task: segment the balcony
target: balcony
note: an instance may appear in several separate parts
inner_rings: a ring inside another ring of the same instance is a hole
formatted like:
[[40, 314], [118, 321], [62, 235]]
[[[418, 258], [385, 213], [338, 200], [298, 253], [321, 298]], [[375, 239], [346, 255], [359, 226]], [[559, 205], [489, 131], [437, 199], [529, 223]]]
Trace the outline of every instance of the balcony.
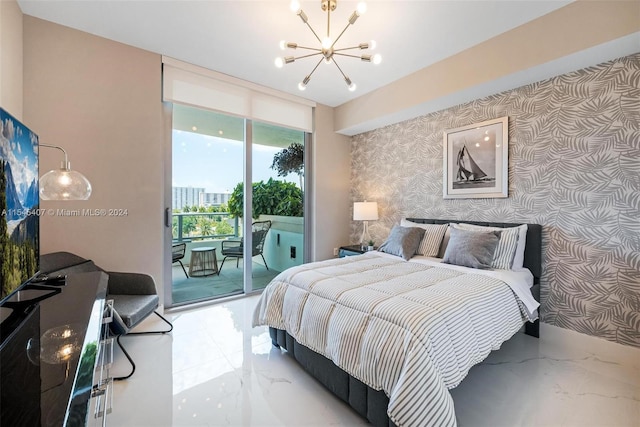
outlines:
[[[300, 217], [260, 216], [260, 220], [272, 220], [272, 225], [265, 242], [263, 253], [269, 269], [267, 269], [259, 256], [253, 257], [252, 270], [252, 285], [254, 290], [262, 289], [278, 274], [285, 269], [301, 263], [303, 259], [303, 221]], [[219, 267], [222, 263], [221, 242], [227, 239], [236, 239], [242, 236], [242, 222], [237, 218], [231, 218], [228, 212], [205, 213], [192, 212], [188, 213], [174, 213], [172, 219], [173, 243], [186, 242], [186, 252], [183, 261], [188, 272], [192, 249], [199, 247], [215, 247]], [[186, 278], [179, 264], [175, 263], [172, 269], [172, 292], [174, 305], [238, 294], [243, 293], [243, 279], [244, 273], [242, 261], [237, 268], [235, 259], [228, 259], [219, 275]]]

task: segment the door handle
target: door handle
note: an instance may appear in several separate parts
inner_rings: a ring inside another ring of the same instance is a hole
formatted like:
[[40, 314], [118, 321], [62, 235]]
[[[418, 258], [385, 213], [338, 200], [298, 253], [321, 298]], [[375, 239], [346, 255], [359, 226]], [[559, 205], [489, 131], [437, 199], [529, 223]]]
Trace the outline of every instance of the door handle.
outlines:
[[171, 226], [170, 209], [171, 208], [165, 208], [165, 226], [168, 228], [172, 227]]

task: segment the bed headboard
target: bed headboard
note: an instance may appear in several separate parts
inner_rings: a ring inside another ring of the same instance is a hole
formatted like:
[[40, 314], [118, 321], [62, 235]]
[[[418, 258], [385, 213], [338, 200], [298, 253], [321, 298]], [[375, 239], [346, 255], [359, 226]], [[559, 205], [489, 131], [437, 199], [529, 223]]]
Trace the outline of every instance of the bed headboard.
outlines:
[[[538, 224], [527, 224], [527, 233], [525, 249], [524, 263], [523, 265], [531, 271], [534, 277], [534, 283], [537, 284], [539, 283], [542, 271], [542, 253], [541, 249], [542, 243], [542, 226]], [[433, 224], [458, 223], [466, 223], [478, 225], [498, 227], [506, 228], [518, 226], [523, 224], [513, 223], [487, 222], [460, 220], [428, 219], [418, 218], [407, 218], [407, 220], [418, 223]]]

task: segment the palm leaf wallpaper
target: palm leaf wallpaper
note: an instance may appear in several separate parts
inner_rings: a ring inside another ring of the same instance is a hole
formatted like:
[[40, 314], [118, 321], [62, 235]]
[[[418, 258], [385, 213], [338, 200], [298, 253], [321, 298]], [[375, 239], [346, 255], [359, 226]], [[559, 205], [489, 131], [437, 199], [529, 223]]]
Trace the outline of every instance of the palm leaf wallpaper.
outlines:
[[[541, 318], [543, 322], [627, 345], [640, 347], [640, 53], [525, 86], [352, 137], [352, 200], [378, 201], [381, 220], [370, 223], [370, 232], [380, 245], [392, 226], [405, 217], [417, 217], [534, 223], [543, 224], [543, 274], [541, 280]], [[509, 116], [509, 199], [442, 199], [442, 143], [444, 130], [496, 118]], [[357, 240], [359, 223], [353, 222], [351, 230], [352, 242]]]

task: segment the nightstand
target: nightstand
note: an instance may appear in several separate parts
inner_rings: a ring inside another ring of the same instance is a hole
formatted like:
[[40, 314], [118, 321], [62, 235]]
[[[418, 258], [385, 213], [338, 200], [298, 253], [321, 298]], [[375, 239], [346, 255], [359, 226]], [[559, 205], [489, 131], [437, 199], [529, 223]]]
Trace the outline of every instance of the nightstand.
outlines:
[[346, 246], [341, 246], [339, 249], [339, 257], [342, 258], [342, 257], [358, 255], [368, 252], [360, 246], [362, 245], [348, 245]]

